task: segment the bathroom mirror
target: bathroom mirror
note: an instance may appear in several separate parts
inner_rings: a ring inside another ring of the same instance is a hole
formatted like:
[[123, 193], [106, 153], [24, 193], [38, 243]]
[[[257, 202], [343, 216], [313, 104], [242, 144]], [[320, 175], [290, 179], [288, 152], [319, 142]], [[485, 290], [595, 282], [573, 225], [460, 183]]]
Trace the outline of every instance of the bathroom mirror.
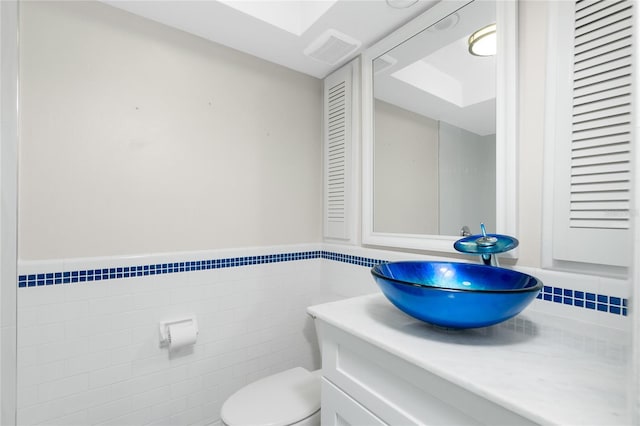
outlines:
[[[362, 70], [363, 96], [363, 244], [434, 251], [455, 252], [453, 245], [466, 225], [471, 233], [479, 233], [480, 222], [484, 222], [489, 232], [516, 235], [516, 96], [517, 2], [477, 0], [441, 2], [367, 50], [363, 56]], [[496, 24], [496, 55], [478, 56], [470, 53], [469, 38], [478, 30], [485, 30], [491, 24]]]

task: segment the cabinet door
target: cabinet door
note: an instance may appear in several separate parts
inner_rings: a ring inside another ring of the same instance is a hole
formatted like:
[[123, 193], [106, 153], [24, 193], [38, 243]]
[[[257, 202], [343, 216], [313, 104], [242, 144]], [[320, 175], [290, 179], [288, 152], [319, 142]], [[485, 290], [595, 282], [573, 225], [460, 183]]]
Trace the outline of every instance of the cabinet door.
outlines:
[[[625, 0], [614, 2], [549, 2], [549, 40], [555, 41], [549, 45], [545, 128], [547, 132], [545, 166], [545, 200], [548, 219], [545, 232], [549, 237], [545, 249], [547, 266], [569, 268], [584, 271], [584, 263], [626, 268], [630, 265], [631, 187], [632, 165], [633, 123], [633, 75], [634, 70], [633, 25], [634, 1]], [[627, 273], [619, 269], [608, 269], [614, 273]]]
[[[323, 332], [322, 371], [325, 380], [361, 407], [368, 413], [383, 424], [398, 425], [455, 426], [479, 426], [483, 425], [498, 426], [533, 426], [535, 423], [506, 408], [445, 379], [438, 375], [409, 362], [391, 353], [342, 330], [323, 322], [322, 327]], [[331, 417], [327, 417], [327, 424], [341, 424]], [[325, 396], [323, 387], [323, 412], [325, 409]], [[343, 413], [334, 408], [332, 412]]]
[[324, 426], [381, 426], [386, 425], [384, 422], [323, 377], [321, 390], [322, 394], [321, 424]]
[[358, 113], [357, 101], [358, 97], [357, 86], [357, 73], [359, 69], [359, 60], [355, 59], [324, 79], [324, 237], [329, 240], [338, 240], [344, 242], [355, 242], [357, 218], [357, 193], [356, 189], [357, 175], [357, 157], [354, 151], [354, 140], [358, 139], [359, 126], [357, 121]]

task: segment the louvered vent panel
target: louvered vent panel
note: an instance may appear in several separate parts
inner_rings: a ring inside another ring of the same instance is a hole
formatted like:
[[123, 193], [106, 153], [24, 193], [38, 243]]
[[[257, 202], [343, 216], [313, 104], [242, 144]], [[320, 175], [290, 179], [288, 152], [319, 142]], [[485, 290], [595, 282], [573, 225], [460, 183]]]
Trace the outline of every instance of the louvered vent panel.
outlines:
[[345, 218], [346, 142], [346, 85], [344, 81], [341, 82], [329, 88], [328, 95], [327, 134], [328, 151], [327, 154], [327, 207], [326, 217], [329, 222], [344, 222]]
[[631, 140], [632, 24], [632, 5], [630, 0], [584, 0], [576, 2], [575, 25], [574, 72], [571, 159], [571, 191], [569, 224], [571, 228], [617, 229], [628, 229], [630, 217]]

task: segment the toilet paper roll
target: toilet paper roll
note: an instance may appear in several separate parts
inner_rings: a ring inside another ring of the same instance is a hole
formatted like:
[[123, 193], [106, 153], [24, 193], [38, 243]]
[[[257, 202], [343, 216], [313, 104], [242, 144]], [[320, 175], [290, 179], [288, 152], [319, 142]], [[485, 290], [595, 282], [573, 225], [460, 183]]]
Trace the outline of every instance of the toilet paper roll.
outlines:
[[172, 351], [177, 350], [195, 344], [197, 337], [197, 330], [193, 321], [183, 323], [173, 324], [168, 327], [169, 343], [169, 349]]

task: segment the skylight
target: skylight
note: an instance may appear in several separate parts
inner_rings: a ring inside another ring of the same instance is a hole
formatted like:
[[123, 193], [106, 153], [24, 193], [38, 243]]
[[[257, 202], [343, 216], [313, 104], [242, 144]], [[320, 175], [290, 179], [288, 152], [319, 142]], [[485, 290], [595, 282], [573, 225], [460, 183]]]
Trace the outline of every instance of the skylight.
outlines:
[[239, 11], [297, 36], [301, 35], [309, 28], [328, 10], [335, 4], [337, 0], [322, 0], [302, 1], [280, 0], [255, 0], [251, 1], [237, 0], [218, 0], [222, 3]]

